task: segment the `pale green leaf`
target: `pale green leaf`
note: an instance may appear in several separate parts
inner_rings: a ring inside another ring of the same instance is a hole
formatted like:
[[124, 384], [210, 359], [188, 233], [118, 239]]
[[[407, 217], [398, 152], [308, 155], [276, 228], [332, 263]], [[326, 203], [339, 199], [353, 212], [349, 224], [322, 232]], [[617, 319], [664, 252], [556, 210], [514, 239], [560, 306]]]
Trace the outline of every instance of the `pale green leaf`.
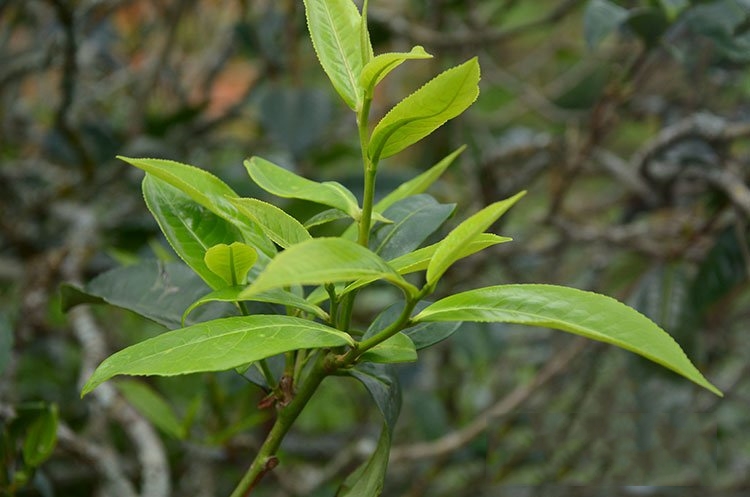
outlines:
[[432, 58], [432, 55], [428, 54], [422, 46], [415, 46], [409, 53], [386, 53], [376, 56], [365, 65], [360, 75], [359, 82], [361, 87], [364, 91], [367, 98], [372, 98], [373, 91], [377, 84], [389, 74], [394, 69], [407, 60], [414, 59], [427, 59]]
[[703, 377], [671, 336], [642, 314], [612, 298], [594, 293], [570, 288], [550, 285], [522, 284], [518, 285], [503, 285], [477, 289], [453, 295], [430, 305], [413, 318], [413, 322], [440, 321], [459, 321], [504, 322], [552, 328], [580, 335], [595, 340], [612, 344], [638, 354], [667, 368], [720, 396], [721, 392]]
[[305, 9], [308, 26], [314, 48], [322, 67], [338, 93], [351, 109], [358, 110], [361, 104], [361, 96], [358, 84], [360, 73], [364, 64], [361, 28], [362, 19], [354, 3], [350, 0], [304, 0]]
[[[437, 243], [414, 251], [389, 261], [389, 264], [400, 274], [407, 274], [427, 269], [428, 266], [441, 242]], [[458, 254], [458, 259], [462, 259], [491, 246], [512, 241], [512, 238], [505, 237], [490, 233], [481, 233], [472, 240], [464, 244], [461, 251]]]
[[248, 272], [259, 258], [254, 248], [239, 242], [235, 242], [230, 245], [224, 244], [217, 244], [207, 250], [204, 257], [204, 261], [206, 265], [213, 273], [222, 278], [227, 285], [232, 286], [243, 284], [246, 282]]
[[252, 198], [231, 198], [230, 200], [238, 209], [241, 212], [249, 217], [259, 225], [266, 235], [270, 239], [283, 248], [287, 248], [297, 243], [310, 239], [310, 235], [301, 223], [281, 209], [271, 204]]
[[239, 296], [244, 299], [268, 290], [295, 285], [316, 285], [357, 280], [361, 278], [384, 279], [406, 290], [411, 294], [416, 294], [416, 288], [407, 282], [383, 260], [371, 251], [354, 242], [338, 238], [315, 238], [295, 245], [277, 255], [251, 285]]
[[364, 0], [362, 10], [360, 21], [360, 40], [362, 51], [362, 60], [365, 65], [374, 57], [374, 53], [370, 37], [367, 20], [367, 15], [369, 2], [368, 0]]
[[220, 288], [225, 286], [224, 280], [208, 268], [204, 259], [207, 250], [218, 243], [231, 244], [241, 238], [240, 231], [231, 224], [194, 201], [183, 191], [148, 173], [142, 183], [143, 193], [146, 204], [176, 254], [212, 288]]
[[383, 212], [389, 207], [398, 201], [406, 198], [410, 196], [420, 194], [427, 190], [443, 173], [454, 161], [457, 156], [465, 150], [465, 144], [444, 158], [428, 170], [408, 181], [402, 184], [375, 204], [374, 210], [378, 212]]
[[404, 333], [398, 333], [383, 342], [368, 350], [360, 356], [360, 360], [365, 362], [386, 363], [394, 363], [413, 362], [417, 360], [417, 355], [415, 346], [411, 339]]
[[235, 207], [228, 201], [228, 197], [237, 197], [236, 193], [220, 179], [206, 171], [192, 166], [168, 160], [156, 159], [135, 159], [118, 156], [118, 158], [134, 166], [159, 179], [180, 190], [197, 203], [228, 222], [233, 224], [241, 231], [244, 241], [269, 256], [273, 255], [276, 250], [257, 225], [245, 216], [239, 213]]
[[254, 315], [219, 319], [168, 332], [136, 344], [118, 352], [104, 360], [94, 372], [82, 389], [82, 395], [86, 395], [100, 384], [117, 375], [148, 375], [171, 376], [198, 372], [223, 371], [292, 350], [353, 345], [353, 341], [348, 334], [315, 322], [290, 316], [276, 315]]
[[116, 383], [117, 388], [134, 408], [149, 421], [166, 434], [177, 439], [184, 439], [186, 435], [186, 426], [179, 421], [173, 410], [164, 398], [150, 387], [143, 382], [131, 380], [121, 380]]
[[333, 207], [345, 212], [355, 219], [359, 219], [360, 211], [356, 197], [340, 183], [328, 181], [320, 183], [302, 177], [259, 157], [253, 157], [243, 163], [253, 181], [260, 187], [268, 192], [280, 197], [305, 200]]
[[440, 242], [428, 266], [426, 275], [427, 283], [434, 286], [449, 267], [455, 262], [460, 259], [467, 243], [488, 228], [496, 221], [526, 193], [524, 191], [504, 200], [493, 203], [471, 216], [456, 227]]
[[[323, 309], [292, 293], [281, 289], [275, 289], [253, 295], [251, 299], [256, 301], [282, 305], [295, 308], [314, 315], [325, 321], [329, 320], [329, 315]], [[244, 286], [236, 286], [232, 287], [227, 287], [211, 292], [192, 303], [185, 311], [183, 315], [183, 323], [196, 308], [210, 302], [238, 302], [243, 300], [240, 295], [246, 287]]]
[[425, 137], [449, 120], [459, 115], [475, 101], [479, 93], [478, 81], [481, 75], [477, 58], [473, 58], [442, 73], [396, 105], [374, 128], [368, 147], [368, 156], [375, 161], [395, 154]]

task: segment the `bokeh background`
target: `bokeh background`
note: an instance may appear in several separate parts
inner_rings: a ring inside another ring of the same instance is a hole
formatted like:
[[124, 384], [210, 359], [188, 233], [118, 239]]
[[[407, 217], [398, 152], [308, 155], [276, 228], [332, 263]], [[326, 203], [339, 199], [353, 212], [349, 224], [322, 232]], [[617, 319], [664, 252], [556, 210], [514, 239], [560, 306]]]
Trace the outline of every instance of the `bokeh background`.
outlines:
[[[382, 163], [378, 194], [384, 194], [465, 143], [468, 148], [430, 193], [460, 207], [446, 229], [482, 206], [525, 189], [530, 192], [494, 229], [515, 239], [453, 267], [438, 291], [445, 293], [505, 282], [549, 282], [598, 291], [625, 301], [664, 326], [726, 396], [722, 400], [623, 351], [549, 331], [497, 325], [467, 325], [448, 340], [420, 354], [420, 362], [400, 367], [404, 398], [384, 496], [738, 496], [750, 493], [750, 236], [750, 3], [746, 0], [371, 0], [369, 17], [376, 53], [422, 46], [436, 58], [404, 65], [380, 86], [372, 112], [376, 118], [438, 72], [477, 54], [482, 67], [481, 97], [471, 109], [423, 142]], [[83, 306], [61, 312], [60, 283], [83, 284], [107, 270], [152, 259], [175, 260], [146, 209], [140, 191], [141, 173], [114, 156], [169, 158], [208, 169], [245, 195], [262, 196], [248, 180], [241, 161], [258, 154], [314, 179], [339, 181], [360, 190], [359, 152], [353, 117], [327, 83], [307, 36], [301, 0], [0, 0], [0, 494], [9, 496], [206, 497], [228, 495], [269, 427], [268, 414], [255, 408], [263, 393], [234, 372], [120, 382], [109, 397], [78, 398], [81, 381], [105, 355], [165, 329], [113, 306]], [[328, 380], [283, 446], [282, 463], [256, 492], [260, 496], [328, 496], [373, 448], [380, 422], [376, 410], [358, 383]], [[366, 323], [385, 304], [375, 297], [354, 318]], [[280, 202], [303, 221], [315, 213], [311, 205]]]

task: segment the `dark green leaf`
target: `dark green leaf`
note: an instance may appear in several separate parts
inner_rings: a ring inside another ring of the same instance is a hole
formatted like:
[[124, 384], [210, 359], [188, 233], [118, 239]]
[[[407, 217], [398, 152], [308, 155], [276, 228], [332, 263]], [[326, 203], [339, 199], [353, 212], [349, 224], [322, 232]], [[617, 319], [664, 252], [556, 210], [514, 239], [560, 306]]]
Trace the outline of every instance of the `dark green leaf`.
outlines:
[[57, 406], [53, 404], [43, 410], [29, 427], [23, 445], [23, 457], [25, 464], [31, 467], [36, 467], [49, 458], [57, 443], [58, 411]]
[[0, 312], [0, 375], [2, 374], [10, 361], [12, 353], [14, 340], [13, 331], [8, 317], [2, 312]]
[[384, 215], [393, 221], [393, 224], [382, 225], [375, 229], [371, 237], [370, 245], [371, 249], [385, 259], [390, 260], [408, 253], [416, 249], [450, 217], [455, 208], [455, 204], [441, 204], [429, 195], [423, 194], [409, 197], [397, 202], [385, 211]]
[[[96, 277], [82, 289], [69, 285], [61, 286], [62, 306], [65, 311], [76, 305], [86, 303], [107, 303], [133, 311], [171, 329], [180, 328], [183, 311], [194, 302], [211, 290], [193, 271], [181, 263], [164, 263], [154, 260], [148, 260], [137, 264], [111, 270]], [[220, 304], [203, 307], [194, 313], [191, 322], [201, 322], [236, 313], [232, 306]]]
[[81, 390], [83, 396], [104, 382], [116, 375], [148, 375], [171, 376], [198, 372], [223, 371], [292, 350], [353, 345], [353, 341], [348, 334], [312, 321], [281, 315], [255, 315], [219, 319], [168, 332], [129, 347], [110, 356], [97, 368]]
[[143, 382], [132, 380], [121, 380], [116, 383], [117, 388], [134, 408], [149, 421], [166, 434], [177, 439], [184, 439], [187, 433], [184, 425], [179, 421], [171, 407], [163, 397]]
[[584, 37], [589, 48], [592, 49], [596, 48], [609, 34], [618, 29], [627, 18], [628, 12], [626, 9], [609, 0], [590, 0], [586, 8], [584, 15]]

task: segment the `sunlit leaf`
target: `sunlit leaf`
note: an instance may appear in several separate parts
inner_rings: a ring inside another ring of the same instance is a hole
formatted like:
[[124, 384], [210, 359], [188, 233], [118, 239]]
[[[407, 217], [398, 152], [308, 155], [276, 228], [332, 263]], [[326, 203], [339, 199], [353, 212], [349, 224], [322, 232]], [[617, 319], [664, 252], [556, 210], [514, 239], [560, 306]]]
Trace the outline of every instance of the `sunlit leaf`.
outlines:
[[148, 375], [171, 376], [198, 372], [221, 371], [230, 369], [291, 350], [354, 345], [348, 334], [315, 322], [290, 316], [276, 315], [253, 315], [219, 319], [168, 332], [136, 344], [118, 352], [104, 360], [94, 372], [82, 389], [82, 395], [86, 395], [100, 384], [117, 375]]
[[514, 196], [487, 206], [464, 221], [451, 231], [438, 245], [428, 266], [426, 276], [428, 284], [435, 285], [449, 267], [460, 258], [465, 249], [466, 244], [492, 225], [496, 221], [526, 193], [520, 192]]
[[244, 162], [245, 167], [253, 180], [257, 185], [268, 192], [280, 197], [305, 200], [333, 207], [345, 212], [355, 219], [359, 217], [360, 211], [356, 197], [340, 183], [330, 181], [321, 183], [309, 180], [259, 157], [254, 157]]
[[287, 248], [297, 243], [310, 239], [310, 235], [301, 223], [281, 209], [271, 204], [252, 198], [233, 198], [229, 200], [243, 213], [255, 221], [270, 239], [283, 248]]
[[503, 285], [472, 290], [447, 297], [427, 307], [413, 318], [413, 322], [440, 321], [460, 321], [503, 322], [546, 327], [565, 331], [603, 342], [612, 344], [638, 354], [667, 368], [720, 396], [721, 392], [702, 376], [672, 337], [647, 318], [635, 310], [607, 296], [565, 287], [529, 284], [525, 285]]
[[407, 60], [414, 59], [427, 59], [433, 56], [424, 51], [423, 47], [419, 46], [415, 46], [409, 53], [388, 53], [380, 54], [368, 62], [361, 71], [360, 78], [360, 85], [368, 98], [372, 98], [372, 94], [375, 86], [393, 70]]
[[361, 29], [361, 17], [354, 3], [350, 0], [304, 0], [305, 9], [308, 26], [314, 48], [322, 67], [336, 90], [351, 109], [356, 110], [362, 105], [358, 82], [360, 73], [364, 64]]
[[374, 160], [391, 156], [425, 137], [449, 120], [459, 115], [475, 101], [479, 93], [478, 81], [481, 75], [477, 58], [473, 58], [442, 73], [396, 105], [374, 128], [368, 148], [368, 156]]
[[413, 362], [417, 360], [417, 355], [415, 346], [411, 339], [404, 333], [398, 333], [374, 347], [368, 350], [360, 356], [361, 360], [366, 362], [385, 363], [394, 363]]
[[204, 261], [206, 265], [213, 273], [222, 278], [227, 285], [234, 286], [245, 283], [249, 271], [258, 259], [258, 255], [255, 249], [249, 246], [239, 242], [235, 242], [230, 245], [224, 244], [217, 244], [207, 250], [204, 257]]
[[[400, 274], [406, 274], [427, 269], [429, 264], [441, 242], [437, 243], [414, 251], [389, 261], [389, 264]], [[481, 233], [471, 241], [464, 244], [461, 251], [458, 254], [458, 259], [462, 259], [487, 248], [498, 244], [512, 241], [512, 238], [505, 237], [490, 233]]]

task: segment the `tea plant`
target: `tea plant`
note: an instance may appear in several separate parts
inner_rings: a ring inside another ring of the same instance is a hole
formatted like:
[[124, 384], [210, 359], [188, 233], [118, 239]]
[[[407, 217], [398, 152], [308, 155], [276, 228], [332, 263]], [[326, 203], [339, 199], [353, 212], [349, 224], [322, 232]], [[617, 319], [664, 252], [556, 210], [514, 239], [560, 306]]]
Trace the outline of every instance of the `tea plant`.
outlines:
[[[245, 496], [279, 462], [276, 455], [282, 440], [324, 379], [337, 376], [354, 377], [365, 386], [383, 416], [383, 428], [374, 454], [342, 484], [339, 496], [375, 496], [381, 492], [393, 429], [399, 413], [400, 389], [390, 364], [417, 361], [417, 352], [450, 336], [463, 321], [515, 323], [553, 328], [622, 347], [664, 366], [720, 396], [721, 392], [702, 376], [671, 337], [643, 315], [609, 297], [570, 288], [549, 285], [511, 284], [474, 289], [429, 302], [442, 277], [456, 261], [511, 239], [486, 232], [525, 192], [494, 203], [465, 219], [437, 243], [422, 246], [452, 214], [455, 206], [441, 204], [424, 192], [456, 158], [461, 149], [376, 202], [375, 183], [380, 162], [414, 144], [468, 108], [479, 94], [480, 67], [475, 57], [440, 74], [392, 108], [381, 120], [371, 127], [369, 115], [376, 86], [401, 63], [432, 57], [419, 45], [409, 52], [374, 55], [367, 27], [367, 0], [361, 14], [352, 0], [304, 0], [313, 47], [334, 88], [356, 116], [364, 177], [362, 203], [341, 183], [311, 181], [257, 156], [244, 162], [251, 180], [272, 195], [317, 203], [329, 208], [303, 223], [280, 208], [255, 198], [240, 198], [227, 184], [204, 170], [167, 160], [121, 158], [146, 173], [143, 183], [144, 200], [176, 253], [212, 290], [185, 309], [180, 324], [152, 304], [141, 314], [177, 328], [127, 348], [102, 361], [83, 388], [83, 396], [116, 375], [177, 375], [235, 369], [254, 379], [268, 393], [259, 407], [275, 410], [275, 423], [231, 497]], [[396, 289], [393, 302], [365, 330], [355, 326], [352, 317], [360, 299], [372, 286], [387, 284]], [[230, 302], [236, 312], [184, 326], [211, 302]], [[349, 218], [351, 226], [336, 237], [312, 237], [311, 227]], [[275, 304], [279, 314], [253, 313], [256, 302]], [[106, 301], [118, 303], [112, 291]], [[279, 371], [271, 362], [283, 362]]]

